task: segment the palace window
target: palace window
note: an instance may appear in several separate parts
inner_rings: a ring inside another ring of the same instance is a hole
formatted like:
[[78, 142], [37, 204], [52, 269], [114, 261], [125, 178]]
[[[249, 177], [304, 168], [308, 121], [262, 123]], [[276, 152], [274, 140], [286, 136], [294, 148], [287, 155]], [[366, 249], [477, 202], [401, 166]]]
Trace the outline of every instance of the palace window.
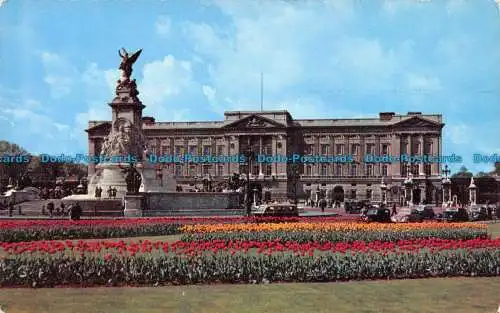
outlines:
[[366, 173], [365, 175], [370, 177], [373, 176], [373, 166], [372, 164], [368, 164], [367, 166], [366, 164]]
[[180, 156], [178, 155], [183, 155], [184, 153], [184, 146], [178, 145], [176, 146], [175, 147], [175, 155]]
[[250, 174], [258, 176], [260, 173], [260, 164], [253, 164], [252, 167], [252, 173]]
[[388, 166], [386, 165], [382, 165], [382, 176], [388, 176]]
[[339, 155], [343, 155], [344, 153], [344, 145], [342, 144], [337, 144], [336, 147], [336, 154]]
[[418, 176], [419, 174], [419, 164], [412, 164], [411, 167], [411, 172], [413, 176]]
[[329, 145], [325, 144], [322, 144], [321, 147], [321, 155], [328, 155], [329, 153]]
[[414, 155], [420, 154], [419, 153], [420, 147], [420, 143], [418, 142], [413, 141], [413, 145], [411, 154]]
[[354, 155], [358, 155], [359, 153], [359, 144], [352, 144], [351, 149], [351, 154]]
[[425, 149], [424, 154], [429, 155], [433, 154], [432, 153], [432, 144], [431, 142], [427, 142], [425, 145]]
[[388, 144], [382, 144], [381, 150], [382, 154], [383, 155], [387, 155], [389, 152]]
[[196, 145], [192, 145], [190, 146], [189, 147], [189, 154], [191, 155], [195, 155], [197, 154], [197, 150], [198, 150]]
[[374, 144], [366, 144], [366, 154], [373, 154], [374, 152]]
[[210, 174], [211, 169], [211, 165], [203, 165], [203, 176], [206, 176]]
[[424, 171], [425, 175], [430, 176], [431, 174], [431, 164], [424, 164]]
[[166, 145], [164, 146], [162, 146], [161, 149], [161, 153], [162, 155], [166, 155], [170, 154], [170, 147]]
[[262, 165], [264, 166], [264, 175], [269, 176], [273, 175], [272, 174], [272, 165], [270, 164], [266, 164]]
[[408, 143], [404, 142], [401, 142], [401, 146], [400, 150], [401, 154], [408, 154]]
[[262, 151], [263, 149], [262, 153], [266, 155], [272, 155], [272, 147], [269, 145], [265, 145], [264, 147], [263, 145]]
[[218, 145], [217, 148], [217, 155], [221, 156], [222, 155], [224, 154], [224, 146], [222, 145]]
[[206, 156], [211, 154], [211, 146], [209, 145], [204, 145], [203, 148], [203, 155], [205, 155]]
[[314, 145], [312, 144], [307, 144], [305, 148], [305, 155], [313, 155], [314, 153]]
[[353, 164], [351, 167], [351, 176], [357, 176], [357, 165]]
[[356, 191], [357, 190], [353, 189], [350, 191], [350, 197], [351, 199], [355, 199], [357, 198]]
[[340, 164], [336, 164], [335, 167], [335, 175], [338, 176], [342, 176], [342, 165]]
[[190, 177], [194, 177], [197, 176], [196, 166], [195, 165], [191, 165], [189, 168], [189, 175]]
[[178, 164], [176, 165], [175, 166], [175, 176], [180, 177], [178, 176], [182, 176], [182, 166]]
[[404, 177], [408, 176], [408, 167], [409, 167], [408, 163], [401, 163], [401, 176]]
[[224, 165], [220, 164], [218, 164], [217, 167], [217, 175], [219, 176], [223, 176], [224, 174]]
[[310, 165], [305, 165], [305, 172], [306, 174], [304, 175], [308, 176], [312, 176], [312, 166]]
[[248, 166], [245, 164], [240, 164], [239, 167], [239, 172], [240, 174], [244, 174], [246, 175], [248, 170]]
[[367, 199], [371, 199], [372, 197], [372, 191], [371, 189], [367, 189], [366, 192], [366, 197]]
[[321, 167], [321, 176], [327, 176], [329, 175], [328, 170], [328, 165], [326, 164], [322, 164]]

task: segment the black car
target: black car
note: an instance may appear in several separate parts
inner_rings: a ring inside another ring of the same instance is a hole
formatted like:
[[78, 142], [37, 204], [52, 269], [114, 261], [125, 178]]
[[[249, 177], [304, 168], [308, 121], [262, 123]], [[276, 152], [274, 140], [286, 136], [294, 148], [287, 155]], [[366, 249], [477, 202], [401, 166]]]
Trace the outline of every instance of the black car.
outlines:
[[488, 208], [486, 207], [474, 207], [469, 211], [471, 211], [470, 216], [471, 221], [480, 221], [487, 220], [491, 218], [491, 214], [488, 214]]
[[391, 222], [391, 217], [390, 210], [386, 208], [371, 208], [364, 214], [363, 219], [364, 221], [369, 222], [383, 222], [381, 223]]
[[362, 203], [358, 202], [345, 202], [344, 207], [346, 213], [351, 214], [360, 214], [363, 207]]
[[442, 220], [449, 222], [464, 222], [469, 221], [469, 216], [466, 209], [464, 208], [460, 208], [458, 209], [449, 209], [445, 210], [442, 216]]

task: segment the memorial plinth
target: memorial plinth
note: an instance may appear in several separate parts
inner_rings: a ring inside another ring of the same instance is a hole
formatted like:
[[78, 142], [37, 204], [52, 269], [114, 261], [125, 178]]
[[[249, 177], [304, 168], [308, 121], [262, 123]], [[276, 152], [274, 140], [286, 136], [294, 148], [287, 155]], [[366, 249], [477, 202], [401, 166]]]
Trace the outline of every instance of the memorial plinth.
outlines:
[[127, 217], [142, 217], [145, 206], [146, 205], [145, 200], [146, 199], [144, 195], [132, 195], [126, 194], [124, 197], [124, 216]]

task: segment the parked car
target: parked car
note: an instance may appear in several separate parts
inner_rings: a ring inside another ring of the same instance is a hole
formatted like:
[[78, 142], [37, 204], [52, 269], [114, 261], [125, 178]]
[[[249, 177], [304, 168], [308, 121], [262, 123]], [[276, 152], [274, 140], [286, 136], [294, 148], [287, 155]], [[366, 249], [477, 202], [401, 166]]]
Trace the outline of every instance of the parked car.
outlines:
[[251, 213], [253, 216], [272, 217], [299, 217], [299, 211], [297, 205], [289, 203], [273, 203], [271, 204], [265, 204], [252, 207]]
[[431, 220], [435, 218], [436, 216], [435, 212], [434, 211], [434, 207], [431, 205], [421, 205], [416, 208], [416, 213], [420, 215], [423, 221], [424, 220]]
[[486, 207], [474, 206], [469, 209], [470, 211], [470, 220], [473, 221], [480, 221], [487, 220], [491, 219], [491, 214], [488, 214], [488, 208]]
[[451, 208], [445, 210], [440, 218], [442, 220], [448, 222], [460, 222], [469, 221], [469, 214], [468, 214], [466, 209], [464, 208]]
[[362, 209], [363, 209], [363, 205], [361, 202], [357, 202], [353, 201], [351, 202], [345, 202], [344, 207], [346, 213], [351, 214], [360, 214]]
[[386, 208], [371, 208], [373, 209], [368, 209], [368, 210], [365, 215], [362, 216], [363, 220], [367, 222], [383, 222], [381, 223], [391, 222], [390, 210]]

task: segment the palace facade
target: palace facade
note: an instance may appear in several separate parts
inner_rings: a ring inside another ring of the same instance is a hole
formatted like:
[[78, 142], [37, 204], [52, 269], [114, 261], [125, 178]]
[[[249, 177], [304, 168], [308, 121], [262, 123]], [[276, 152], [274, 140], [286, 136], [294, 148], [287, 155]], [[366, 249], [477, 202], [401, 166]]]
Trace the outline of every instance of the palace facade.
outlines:
[[[269, 164], [254, 162], [248, 164], [230, 163], [198, 164], [165, 164], [157, 169], [165, 175], [173, 175], [178, 183], [188, 188], [200, 183], [205, 178], [221, 183], [234, 173], [246, 174], [249, 165], [250, 179], [272, 199], [285, 198], [314, 199], [321, 194], [330, 199], [343, 201], [347, 199], [368, 200], [381, 200], [383, 187], [387, 185], [387, 200], [401, 203], [404, 193], [403, 181], [412, 173], [413, 203], [438, 203], [442, 200], [440, 163], [416, 164], [392, 162], [364, 163], [364, 156], [370, 154], [380, 156], [397, 156], [401, 154], [442, 156], [442, 116], [438, 114], [423, 114], [419, 112], [410, 112], [401, 115], [390, 112], [384, 112], [373, 118], [341, 119], [294, 119], [288, 111], [262, 111], [250, 112], [233, 111], [224, 113], [224, 120], [197, 122], [157, 122], [151, 117], [142, 117], [142, 127], [149, 144], [149, 151], [157, 155], [238, 155], [250, 150], [257, 154], [278, 155], [324, 155], [329, 156], [352, 155], [353, 163], [321, 163], [294, 165], [290, 163], [278, 162]], [[99, 155], [105, 137], [111, 130], [111, 121], [90, 121], [88, 131], [89, 155]], [[89, 165], [89, 176], [95, 171], [94, 165]]]

